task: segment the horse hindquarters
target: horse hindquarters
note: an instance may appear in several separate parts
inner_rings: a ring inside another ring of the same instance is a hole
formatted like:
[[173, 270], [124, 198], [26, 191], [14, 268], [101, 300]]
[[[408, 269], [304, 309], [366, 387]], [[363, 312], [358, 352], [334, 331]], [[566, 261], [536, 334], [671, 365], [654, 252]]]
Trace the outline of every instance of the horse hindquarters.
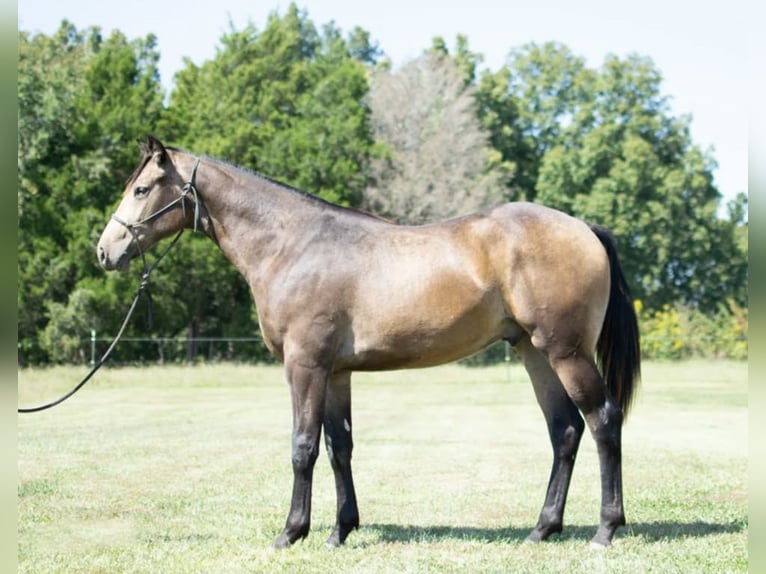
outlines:
[[[518, 343], [547, 421], [554, 451], [554, 461], [545, 503], [537, 526], [530, 536], [531, 540], [540, 540], [561, 528], [564, 505], [582, 427], [582, 423], [572, 405], [581, 413], [597, 445], [601, 476], [602, 496], [599, 528], [592, 543], [608, 547], [616, 529], [625, 522], [622, 491], [621, 430], [625, 412], [630, 404], [639, 370], [638, 330], [632, 303], [611, 236], [603, 229], [597, 228], [590, 233], [581, 225], [582, 234], [570, 227], [568, 243], [558, 242], [553, 234], [549, 236], [548, 249], [527, 259], [526, 272], [551, 273], [554, 268], [557, 275], [547, 277], [548, 283], [533, 282], [535, 288], [522, 292], [524, 299], [516, 299], [516, 307], [526, 313], [523, 322], [530, 336]], [[604, 373], [603, 377], [596, 365], [594, 347]], [[593, 240], [593, 234], [601, 242], [603, 250]]]

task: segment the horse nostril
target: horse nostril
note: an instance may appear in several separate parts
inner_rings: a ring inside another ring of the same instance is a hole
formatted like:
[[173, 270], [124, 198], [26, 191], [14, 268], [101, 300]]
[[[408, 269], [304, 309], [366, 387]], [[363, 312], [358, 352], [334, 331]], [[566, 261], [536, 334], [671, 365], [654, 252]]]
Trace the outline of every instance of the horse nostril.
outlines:
[[103, 266], [106, 264], [107, 256], [105, 251], [103, 247], [99, 245], [98, 250], [98, 259], [101, 265]]

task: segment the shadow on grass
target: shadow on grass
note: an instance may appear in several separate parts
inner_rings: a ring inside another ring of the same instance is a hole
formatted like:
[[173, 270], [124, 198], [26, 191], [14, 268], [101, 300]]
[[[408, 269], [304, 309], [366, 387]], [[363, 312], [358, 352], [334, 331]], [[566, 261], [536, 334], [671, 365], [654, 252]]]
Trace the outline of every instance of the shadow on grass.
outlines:
[[[449, 540], [465, 540], [479, 542], [523, 542], [531, 531], [532, 527], [479, 528], [473, 527], [427, 526], [384, 524], [361, 525], [363, 529], [378, 534], [380, 541], [405, 543], [434, 542]], [[617, 530], [616, 538], [629, 536], [643, 538], [647, 543], [687, 538], [700, 538], [722, 534], [744, 532], [747, 528], [747, 522], [735, 521], [728, 523], [712, 523], [695, 521], [686, 523], [677, 522], [632, 523]], [[550, 538], [549, 542], [572, 540], [589, 541], [596, 534], [597, 526], [565, 525], [563, 532]]]

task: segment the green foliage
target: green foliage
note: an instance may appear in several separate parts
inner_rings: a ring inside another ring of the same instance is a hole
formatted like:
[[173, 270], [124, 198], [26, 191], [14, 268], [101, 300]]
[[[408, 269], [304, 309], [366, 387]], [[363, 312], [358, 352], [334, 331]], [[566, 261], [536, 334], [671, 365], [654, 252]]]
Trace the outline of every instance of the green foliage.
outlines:
[[735, 206], [728, 220], [716, 216], [721, 197], [713, 182], [714, 159], [691, 142], [688, 118], [671, 116], [666, 98], [660, 91], [661, 75], [648, 58], [632, 55], [624, 59], [610, 55], [599, 69], [592, 69], [562, 45], [550, 43], [539, 46], [533, 44], [511, 53], [508, 65], [495, 74], [485, 72], [479, 85], [483, 117], [493, 134], [493, 145], [511, 167], [510, 198], [537, 201], [611, 228], [618, 238], [620, 253], [635, 295], [653, 310], [678, 302], [713, 313], [721, 301], [731, 297], [740, 305], [746, 305], [747, 252], [740, 239], [746, 228], [744, 206]]
[[221, 38], [221, 47], [214, 58], [199, 66], [190, 63], [176, 75], [176, 88], [172, 94], [166, 116], [167, 129], [177, 143], [197, 152], [210, 154], [258, 171], [334, 202], [346, 205], [357, 205], [366, 182], [365, 168], [372, 144], [368, 123], [368, 111], [360, 103], [367, 91], [367, 74], [365, 63], [376, 54], [366, 34], [357, 29], [347, 42], [336, 27], [327, 24], [320, 33], [307, 16], [293, 4], [283, 17], [272, 13], [263, 32], [250, 23], [241, 30], [232, 29]]
[[[98, 291], [126, 285], [120, 277], [104, 278], [95, 261], [94, 244], [119, 190], [135, 165], [134, 139], [156, 122], [162, 109], [162, 93], [156, 69], [157, 55], [154, 37], [129, 42], [119, 31], [104, 39], [97, 27], [81, 32], [66, 21], [53, 36], [19, 34], [18, 243], [18, 337], [28, 361], [66, 360], [82, 355], [74, 350], [78, 322], [115, 325], [123, 311], [114, 306], [125, 303], [112, 300], [112, 305], [94, 309], [83, 319], [75, 316], [84, 311], [83, 302], [100, 298]], [[99, 283], [90, 282], [97, 275]]]
[[[133, 140], [155, 130], [168, 140], [263, 172], [342, 204], [358, 204], [366, 179], [365, 165], [371, 144], [366, 107], [359, 105], [367, 90], [366, 68], [379, 54], [365, 31], [356, 28], [346, 41], [337, 28], [329, 24], [320, 31], [293, 4], [282, 18], [274, 13], [261, 33], [251, 24], [223, 35], [217, 57], [199, 67], [190, 63], [178, 75], [169, 106], [165, 109], [156, 66], [159, 57], [154, 37], [130, 41], [117, 31], [105, 39], [96, 27], [82, 33], [66, 21], [53, 37], [20, 33], [19, 88], [19, 337], [25, 362], [84, 360], [87, 334], [92, 327], [102, 334], [115, 333], [138, 281], [134, 276], [105, 275], [97, 268], [93, 245], [138, 157]], [[209, 241], [184, 239], [153, 277], [154, 322], [152, 334], [162, 337], [191, 336], [257, 336], [257, 325], [247, 284]], [[137, 319], [126, 334], [144, 335], [143, 322]], [[265, 348], [252, 349], [250, 358], [265, 358]], [[122, 359], [139, 359], [143, 353], [137, 349]]]
[[746, 360], [748, 356], [747, 332], [748, 328], [748, 310], [731, 301], [726, 305], [722, 305], [715, 314], [705, 314], [695, 309], [678, 305], [665, 305], [661, 309], [652, 311], [644, 309], [640, 301], [636, 301], [636, 305], [639, 317], [643, 358], [648, 359], [674, 360], [698, 357], [709, 357]]
[[[375, 73], [396, 76], [367, 31], [357, 28], [345, 36], [333, 23], [318, 27], [293, 3], [283, 14], [273, 13], [262, 30], [252, 23], [223, 33], [215, 56], [199, 66], [187, 61], [166, 101], [157, 72], [159, 54], [154, 36], [130, 40], [117, 30], [106, 38], [98, 28], [79, 30], [66, 20], [52, 36], [19, 32], [18, 95], [18, 335], [25, 363], [84, 361], [88, 330], [115, 333], [139, 279], [132, 275], [105, 274], [96, 266], [94, 244], [138, 158], [133, 140], [153, 131], [167, 142], [243, 165], [342, 205], [359, 206], [385, 162], [395, 167], [393, 146], [373, 129], [369, 80]], [[721, 196], [714, 183], [715, 157], [692, 142], [689, 117], [674, 117], [661, 90], [661, 74], [650, 60], [640, 56], [610, 57], [596, 69], [561, 44], [527, 45], [512, 51], [501, 69], [479, 71], [483, 56], [470, 50], [467, 37], [458, 36], [452, 50], [438, 37], [426, 52], [451, 61], [459, 76], [459, 93], [474, 99], [463, 109], [478, 116], [463, 124], [479, 128], [483, 149], [480, 174], [469, 187], [488, 185], [509, 200], [538, 201], [611, 228], [617, 236], [621, 258], [635, 296], [642, 300], [646, 354], [659, 357], [720, 356], [741, 358], [747, 355], [747, 195], [741, 194], [728, 205], [728, 215], [719, 216]], [[246, 283], [208, 240], [185, 238], [153, 277], [154, 320], [153, 336], [257, 336], [257, 319]], [[433, 146], [429, 177], [442, 176], [470, 155], [452, 146]], [[389, 108], [414, 109], [421, 92]], [[419, 194], [432, 203], [439, 196], [425, 184]], [[129, 335], [145, 335], [141, 320], [130, 327]], [[248, 351], [248, 358], [265, 359], [265, 348]], [[473, 361], [504, 355], [500, 346]], [[125, 360], [140, 359], [143, 352], [130, 350]], [[449, 125], [437, 112], [433, 126]], [[677, 342], [673, 324], [681, 329], [681, 344]], [[401, 128], [414, 130], [415, 123], [404, 121]], [[468, 132], [462, 127], [451, 130], [465, 137]]]
[[88, 332], [92, 326], [91, 316], [94, 312], [92, 291], [78, 287], [70, 296], [66, 305], [55, 301], [48, 301], [47, 310], [50, 319], [42, 332], [40, 343], [43, 350], [47, 352], [51, 361], [57, 363], [83, 363], [88, 359], [82, 342], [82, 335]]

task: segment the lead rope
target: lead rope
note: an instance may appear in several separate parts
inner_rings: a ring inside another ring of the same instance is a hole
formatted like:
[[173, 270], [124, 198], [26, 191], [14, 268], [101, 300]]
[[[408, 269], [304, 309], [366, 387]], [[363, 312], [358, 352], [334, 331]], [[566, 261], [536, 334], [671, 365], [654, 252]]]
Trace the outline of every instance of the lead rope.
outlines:
[[72, 396], [86, 384], [107, 360], [123, 334], [135, 310], [142, 293], [146, 293], [148, 298], [148, 322], [151, 323], [152, 311], [152, 301], [149, 289], [149, 279], [152, 271], [157, 267], [159, 263], [175, 244], [183, 233], [182, 228], [168, 246], [151, 266], [147, 266], [144, 259], [145, 267], [141, 277], [141, 282], [119, 330], [103, 355], [94, 365], [86, 376], [70, 391], [58, 399], [36, 407], [21, 407], [17, 408], [18, 413], [30, 413], [42, 411], [53, 407], [63, 402]]
[[[177, 233], [171, 242], [156, 259], [152, 265], [148, 265], [144, 252], [140, 245], [134, 226], [146, 222], [164, 212], [178, 201], [176, 200], [169, 205], [137, 223], [129, 224], [113, 215], [112, 218], [127, 228], [136, 243], [144, 268], [141, 275], [141, 282], [120, 328], [102, 357], [95, 363], [88, 374], [71, 390], [56, 400], [34, 407], [21, 407], [17, 408], [17, 413], [30, 413], [42, 411], [53, 407], [63, 402], [72, 396], [78, 391], [90, 380], [106, 361], [122, 336], [142, 294], [146, 294], [148, 303], [147, 322], [148, 328], [151, 328], [153, 311], [153, 303], [149, 286], [149, 281], [151, 274], [174, 246], [184, 232], [183, 228]], [[191, 176], [189, 181], [182, 190], [180, 199], [185, 219], [185, 199], [188, 193], [192, 193], [195, 205], [194, 228], [195, 233], [198, 229], [199, 211], [199, 204], [198, 195], [195, 183], [197, 169], [199, 164], [199, 157], [194, 164]]]

